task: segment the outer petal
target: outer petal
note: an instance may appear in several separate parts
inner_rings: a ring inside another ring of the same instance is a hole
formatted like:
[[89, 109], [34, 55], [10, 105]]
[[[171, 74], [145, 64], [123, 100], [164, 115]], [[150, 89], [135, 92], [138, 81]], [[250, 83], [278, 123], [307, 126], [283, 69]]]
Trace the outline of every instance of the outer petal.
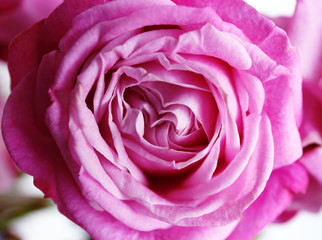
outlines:
[[253, 239], [258, 233], [261, 230], [268, 224], [275, 220], [285, 209], [289, 205], [293, 199], [294, 193], [304, 192], [308, 183], [308, 177], [305, 169], [296, 163], [277, 170], [274, 170], [267, 184], [263, 193], [259, 197], [243, 214], [242, 219], [230, 236], [226, 240]]
[[303, 87], [304, 109], [304, 115], [302, 124], [300, 130], [305, 153], [303, 157], [300, 161], [317, 181], [322, 185], [321, 170], [322, 159], [321, 155], [322, 135], [322, 97], [321, 93], [322, 89], [322, 45], [321, 41], [322, 37], [322, 19], [320, 15], [322, 10], [322, 2], [317, 0], [299, 0], [294, 15], [290, 20], [287, 30], [293, 43], [298, 49], [301, 56], [302, 64]]
[[300, 54], [301, 59], [303, 82], [303, 120], [300, 129], [304, 153], [299, 161], [306, 170], [310, 176], [309, 181], [309, 185], [305, 194], [297, 194], [293, 202], [278, 220], [286, 220], [295, 215], [297, 211], [302, 210], [317, 211], [321, 208], [322, 202], [322, 154], [321, 150], [322, 138], [322, 97], [321, 93], [322, 87], [321, 83], [322, 75], [322, 46], [321, 42], [322, 34], [322, 20], [320, 16], [322, 9], [322, 2], [317, 0], [298, 0], [294, 17], [277, 19], [276, 23], [283, 27], [287, 31], [292, 42], [297, 48]]
[[[16, 169], [14, 164], [10, 157], [2, 139], [2, 134], [0, 130], [0, 194], [5, 191], [11, 186], [13, 182], [16, 177], [17, 169]], [[0, 95], [0, 119], [2, 118], [2, 114], [4, 105], [3, 99], [1, 99], [2, 96]]]
[[321, 210], [322, 204], [322, 147], [319, 146], [306, 152], [303, 156], [299, 161], [306, 169], [310, 175], [310, 180], [308, 188], [305, 194], [300, 194], [296, 195], [294, 200], [288, 210], [292, 211], [307, 210], [313, 212], [317, 212]]
[[322, 147], [320, 146], [318, 146], [311, 150], [308, 150], [299, 161], [308, 171], [316, 180], [317, 182], [321, 184], [321, 191], [322, 189]]
[[282, 76], [270, 81], [264, 83], [265, 95], [266, 96], [265, 101], [264, 111], [267, 112], [272, 123], [272, 129], [274, 138], [275, 148], [275, 153], [274, 168], [278, 168], [292, 163], [300, 157], [302, 153], [302, 149], [301, 140], [296, 123], [294, 120], [294, 109], [292, 108], [294, 101], [293, 101], [295, 96], [293, 95], [294, 91], [285, 91], [285, 89], [289, 89], [291, 83], [287, 76]]
[[43, 55], [53, 50], [58, 48], [58, 43], [60, 39], [66, 32], [72, 24], [72, 19], [78, 14], [88, 8], [96, 4], [100, 4], [104, 2], [104, 0], [83, 1], [69, 0], [66, 1], [53, 12], [45, 21], [41, 21], [24, 32], [16, 38], [10, 46], [8, 60], [8, 65], [12, 81], [12, 87], [13, 89], [23, 76], [24, 76], [34, 69], [39, 63]]
[[2, 0], [0, 4], [0, 53], [2, 58], [6, 59], [6, 51], [11, 40], [20, 32], [26, 29], [33, 24], [38, 21], [48, 16], [51, 11], [60, 4], [64, 0], [49, 0], [45, 1], [39, 0]]
[[62, 162], [57, 162], [56, 169], [57, 167], [57, 173], [56, 177], [57, 181], [57, 187], [59, 190], [59, 196], [64, 196], [57, 200], [61, 203], [58, 205], [60, 210], [61, 211], [72, 220], [76, 222], [85, 229], [86, 229], [93, 239], [100, 240], [112, 239], [119, 240], [129, 239], [134, 240], [153, 240], [157, 239], [172, 240], [183, 240], [188, 239], [208, 240], [214, 236], [216, 236], [216, 240], [224, 240], [229, 233], [230, 233], [237, 223], [235, 222], [229, 225], [220, 228], [184, 227], [173, 227], [166, 229], [146, 232], [133, 230], [115, 219], [109, 214], [96, 209], [88, 204], [88, 202], [84, 199], [82, 194], [79, 192], [78, 187], [70, 176], [69, 172], [66, 172], [66, 166], [64, 166]]
[[4, 111], [2, 123], [3, 138], [8, 148], [10, 154], [18, 166], [20, 168], [25, 172], [34, 176], [35, 176], [35, 184], [48, 196], [55, 200], [56, 198], [54, 173], [52, 169], [55, 161], [61, 157], [55, 143], [47, 133], [41, 131], [37, 126], [37, 121], [34, 115], [30, 114], [33, 112], [33, 97], [35, 89], [35, 75], [33, 73], [26, 76], [22, 82], [15, 89], [9, 97], [6, 105]]
[[[301, 135], [303, 144], [303, 147], [309, 147], [310, 144], [315, 144], [322, 145], [322, 127], [321, 123], [322, 119], [322, 101], [320, 102], [318, 98], [308, 89], [310, 85], [312, 88], [315, 84], [308, 82], [304, 82], [303, 87], [304, 109], [305, 113], [303, 117], [303, 121], [300, 130]], [[315, 86], [316, 89], [319, 89], [319, 86]]]
[[23, 33], [17, 38], [12, 43], [10, 47], [10, 52], [8, 58], [8, 67], [10, 72], [11, 82], [11, 88], [14, 89], [16, 85], [20, 82], [23, 77], [29, 73], [37, 68], [41, 57], [38, 53], [37, 48], [37, 40], [40, 29], [42, 25], [42, 22], [39, 22]]
[[301, 57], [302, 67], [302, 75], [305, 80], [312, 79], [320, 79], [322, 76], [322, 45], [321, 41], [322, 37], [322, 20], [321, 16], [322, 6], [322, 2], [318, 0], [298, 0], [296, 8], [294, 15], [290, 20], [287, 31], [292, 42], [299, 52]]

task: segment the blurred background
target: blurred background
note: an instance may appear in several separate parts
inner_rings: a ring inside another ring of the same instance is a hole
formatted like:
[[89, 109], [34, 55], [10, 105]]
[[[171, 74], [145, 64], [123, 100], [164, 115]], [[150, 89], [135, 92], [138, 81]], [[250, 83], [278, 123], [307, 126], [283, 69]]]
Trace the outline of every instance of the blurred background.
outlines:
[[[0, 240], [16, 240], [20, 239], [25, 240], [86, 240], [90, 239], [86, 232], [59, 213], [55, 205], [49, 200], [43, 198], [43, 194], [34, 186], [32, 177], [26, 175], [21, 173], [11, 164], [0, 159], [0, 181], [5, 183], [3, 189], [0, 187]], [[273, 224], [264, 229], [257, 239], [260, 240], [283, 240], [287, 239], [298, 240], [308, 239], [313, 240], [318, 240], [322, 239], [322, 210], [319, 214], [315, 214], [307, 212], [302, 212], [288, 222], [283, 224]], [[292, 16], [295, 8], [296, 0], [245, 0], [251, 5], [261, 12], [270, 17], [274, 18], [280, 16]], [[0, 94], [5, 98], [9, 95], [9, 75], [4, 55], [0, 63]], [[0, 24], [3, 19], [1, 17], [2, 6], [0, 1]], [[4, 151], [0, 143], [0, 151]], [[0, 39], [0, 48], [1, 46], [1, 37]]]

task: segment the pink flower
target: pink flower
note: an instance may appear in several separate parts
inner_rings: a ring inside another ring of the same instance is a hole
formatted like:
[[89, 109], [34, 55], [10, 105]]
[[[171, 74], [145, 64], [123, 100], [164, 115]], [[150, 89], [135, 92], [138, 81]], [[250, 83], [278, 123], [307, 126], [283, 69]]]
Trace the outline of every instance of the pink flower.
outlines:
[[7, 49], [8, 45], [15, 35], [24, 30], [36, 22], [48, 16], [49, 13], [64, 0], [1, 0], [0, 3], [0, 58], [7, 59]]
[[[234, 0], [218, 1], [121, 0], [113, 1], [95, 0], [87, 1], [67, 0], [46, 19], [17, 37], [11, 45], [9, 60], [13, 91], [6, 105], [2, 127], [6, 144], [13, 158], [21, 169], [35, 178], [35, 185], [56, 202], [61, 212], [81, 226], [95, 239], [224, 239], [233, 232], [230, 239], [249, 239], [285, 209], [293, 193], [303, 191], [307, 185], [306, 172], [294, 162], [303, 154], [298, 127], [301, 121], [301, 81], [297, 54], [283, 31], [242, 1]], [[249, 232], [243, 219], [249, 219], [248, 224], [255, 227]], [[263, 213], [264, 208], [271, 210]]]
[[303, 82], [303, 121], [300, 130], [304, 152], [303, 156], [299, 161], [302, 166], [307, 170], [310, 176], [309, 186], [305, 194], [298, 194], [289, 208], [287, 213], [283, 214], [289, 215], [291, 212], [295, 213], [299, 210], [305, 209], [311, 211], [317, 211], [321, 209], [322, 201], [322, 94], [322, 46], [321, 42], [322, 36], [322, 20], [321, 16], [322, 6], [322, 2], [318, 0], [298, 0], [297, 7], [293, 17], [289, 19], [288, 18], [278, 19], [277, 23], [282, 25], [288, 33], [291, 40], [300, 53]]

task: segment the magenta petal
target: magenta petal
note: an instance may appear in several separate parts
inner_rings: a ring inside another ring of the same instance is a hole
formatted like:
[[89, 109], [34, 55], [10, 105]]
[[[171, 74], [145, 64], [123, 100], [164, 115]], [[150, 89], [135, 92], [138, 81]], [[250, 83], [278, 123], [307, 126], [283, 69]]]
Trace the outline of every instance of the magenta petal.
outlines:
[[[58, 206], [60, 211], [67, 216], [72, 220], [81, 226], [95, 239], [102, 240], [107, 239], [111, 239], [122, 240], [125, 238], [132, 238], [140, 233], [136, 230], [130, 228], [113, 218], [109, 213], [95, 209], [90, 203], [85, 200], [84, 197], [68, 171], [66, 171], [66, 166], [63, 165], [63, 163], [57, 163], [57, 167], [61, 170], [57, 172], [57, 187], [59, 195], [64, 197], [59, 198]], [[154, 239], [151, 237], [144, 238], [148, 240]]]
[[322, 184], [313, 177], [311, 176], [309, 179], [309, 185], [306, 190], [305, 193], [300, 193], [295, 196], [293, 201], [291, 204], [285, 212], [286, 214], [290, 212], [296, 212], [304, 210], [316, 213], [320, 211], [322, 206]]
[[[21, 34], [20, 37], [15, 39], [10, 46], [10, 52], [8, 57], [9, 59], [8, 66], [11, 76], [11, 88], [13, 89], [21, 80], [24, 76], [37, 68], [39, 59], [38, 57], [36, 40], [43, 23], [39, 22], [31, 27], [28, 31]], [[27, 58], [29, 61], [22, 61]], [[28, 48], [24, 47], [28, 45]]]
[[[17, 87], [13, 91], [9, 97], [4, 110], [2, 124], [3, 137], [10, 154], [20, 169], [29, 174], [35, 176], [35, 184], [46, 193], [46, 196], [56, 199], [55, 180], [55, 175], [52, 169], [56, 160], [62, 158], [54, 141], [48, 136], [48, 132], [42, 132], [37, 125], [37, 120], [34, 115], [30, 114], [34, 111], [34, 104], [33, 100], [35, 85], [35, 75], [32, 73], [25, 77]], [[46, 158], [46, 162], [42, 160]]]
[[[62, 166], [61, 171], [58, 173], [57, 178], [59, 192], [64, 194], [64, 198], [60, 199], [60, 210], [74, 221], [86, 229], [93, 238], [99, 240], [111, 239], [120, 240], [126, 239], [141, 240], [154, 240], [161, 237], [165, 237], [170, 240], [175, 240], [182, 236], [190, 235], [188, 236], [197, 237], [201, 240], [208, 240], [210, 234], [211, 236], [215, 235], [218, 236], [218, 240], [224, 240], [234, 227], [236, 223], [231, 224], [220, 228], [203, 228], [195, 227], [191, 228], [175, 227], [147, 232], [138, 231], [130, 228], [118, 221], [106, 212], [101, 211], [94, 208], [88, 203], [77, 189], [76, 185]], [[76, 209], [75, 206], [79, 206]]]
[[[60, 4], [64, 0], [49, 0], [45, 2], [41, 0], [1, 0], [0, 7], [0, 51], [1, 56], [0, 57], [6, 59], [6, 52], [9, 44], [14, 38], [18, 34], [24, 30], [28, 28], [33, 24], [39, 21], [48, 16], [51, 11]], [[28, 49], [23, 49], [24, 52], [30, 51], [31, 54], [33, 52]], [[30, 65], [29, 61], [26, 65]]]
[[[153, 240], [158, 238], [170, 240], [175, 240], [182, 239], [182, 240], [187, 236], [189, 236], [189, 239], [208, 240], [214, 236], [216, 236], [216, 240], [225, 240], [227, 237], [231, 232], [235, 226], [236, 226], [237, 222], [233, 222], [233, 223], [220, 227], [177, 227], [175, 226], [165, 230], [157, 230], [149, 234], [154, 235]], [[142, 233], [142, 237], [146, 235], [148, 235], [148, 233]], [[141, 238], [144, 239], [146, 238]]]
[[277, 170], [274, 170], [267, 184], [263, 193], [259, 197], [243, 214], [242, 220], [233, 232], [226, 240], [253, 239], [266, 225], [270, 223], [283, 212], [293, 199], [294, 193], [302, 192], [305, 191], [308, 181], [308, 177], [303, 167], [297, 164], [294, 164]]
[[[0, 180], [1, 184], [0, 185], [0, 194], [1, 194], [11, 188], [14, 181], [17, 176], [18, 171], [9, 155], [8, 150], [7, 150], [3, 140], [1, 130], [0, 133]], [[4, 105], [4, 101], [3, 101], [5, 98], [2, 99], [2, 96], [0, 92], [0, 119], [2, 119], [3, 109]]]
[[307, 151], [309, 152], [305, 152], [303, 156], [299, 161], [316, 180], [322, 185], [322, 147], [316, 147], [315, 149], [309, 150]]
[[65, 36], [60, 43], [60, 48], [64, 50], [68, 50], [75, 41], [86, 31], [98, 23], [105, 21], [109, 21], [127, 16], [138, 10], [155, 6], [162, 5], [174, 5], [170, 0], [151, 0], [147, 1], [143, 0], [132, 1], [128, 0], [119, 0], [117, 1], [110, 1], [104, 4], [98, 4], [93, 8], [89, 8], [74, 18], [73, 23], [73, 27]]
[[322, 127], [321, 123], [322, 119], [322, 101], [319, 100], [319, 96], [316, 96], [312, 91], [313, 89], [318, 92], [321, 88], [314, 82], [303, 82], [303, 106], [305, 113], [303, 116], [303, 120], [300, 129], [300, 135], [301, 133], [303, 148], [308, 147], [312, 144], [317, 144], [322, 145]]

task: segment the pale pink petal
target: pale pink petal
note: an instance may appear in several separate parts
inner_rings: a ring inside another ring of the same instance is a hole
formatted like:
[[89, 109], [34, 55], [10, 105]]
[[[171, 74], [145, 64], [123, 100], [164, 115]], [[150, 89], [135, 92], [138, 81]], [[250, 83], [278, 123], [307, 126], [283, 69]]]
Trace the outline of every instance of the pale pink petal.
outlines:
[[322, 77], [322, 71], [321, 67], [322, 57], [322, 46], [321, 42], [322, 36], [322, 20], [320, 15], [322, 10], [322, 2], [318, 0], [298, 0], [295, 12], [288, 25], [287, 31], [291, 40], [294, 45], [298, 50], [301, 57], [302, 77], [303, 75], [304, 80], [314, 79], [318, 79]]
[[[200, 54], [208, 56], [212, 56], [224, 60], [232, 66], [238, 69], [246, 70], [250, 68], [252, 64], [252, 61], [249, 55], [243, 46], [239, 42], [235, 40], [233, 36], [227, 33], [217, 30], [214, 26], [210, 24], [206, 24], [199, 30], [189, 32], [181, 35], [178, 41], [178, 44], [175, 52], [189, 53], [194, 54]], [[215, 48], [212, 46], [218, 46]]]

